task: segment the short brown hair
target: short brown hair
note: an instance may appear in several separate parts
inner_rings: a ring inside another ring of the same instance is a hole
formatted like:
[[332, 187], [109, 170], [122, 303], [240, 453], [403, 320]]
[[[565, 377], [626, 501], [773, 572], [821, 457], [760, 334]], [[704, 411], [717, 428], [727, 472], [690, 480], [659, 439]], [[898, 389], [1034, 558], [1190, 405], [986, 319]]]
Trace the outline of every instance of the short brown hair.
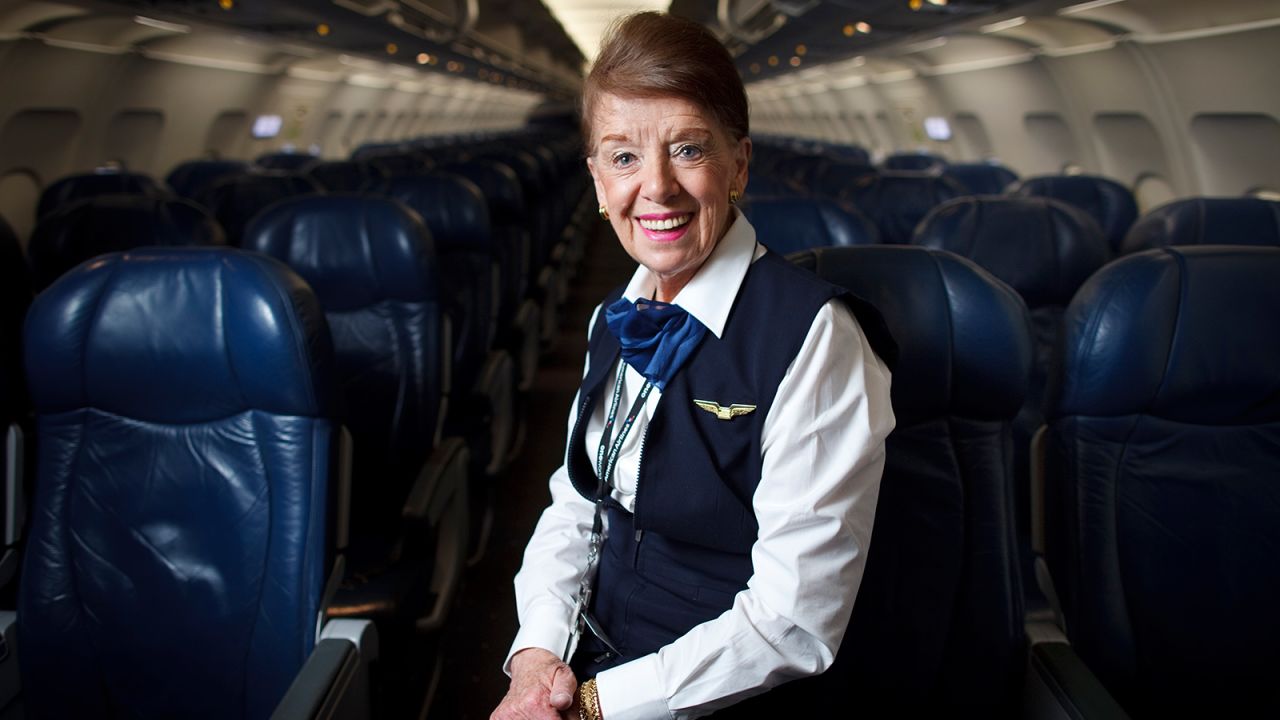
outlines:
[[591, 116], [602, 95], [610, 94], [633, 97], [674, 96], [693, 102], [706, 110], [738, 141], [749, 133], [748, 102], [742, 80], [729, 52], [711, 32], [696, 22], [658, 12], [638, 12], [615, 21], [606, 33], [600, 52], [584, 83], [582, 98], [582, 128], [587, 149], [591, 153]]

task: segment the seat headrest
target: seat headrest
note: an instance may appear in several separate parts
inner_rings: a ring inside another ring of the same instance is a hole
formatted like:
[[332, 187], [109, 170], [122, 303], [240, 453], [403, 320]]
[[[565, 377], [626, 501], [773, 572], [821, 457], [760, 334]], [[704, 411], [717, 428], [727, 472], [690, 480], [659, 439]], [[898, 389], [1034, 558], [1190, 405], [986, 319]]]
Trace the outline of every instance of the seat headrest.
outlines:
[[912, 234], [918, 223], [937, 205], [965, 194], [965, 189], [949, 178], [933, 174], [914, 172], [884, 172], [877, 176], [869, 176], [856, 182], [842, 194], [875, 222], [881, 232], [881, 242], [903, 245], [911, 242]]
[[1242, 246], [1189, 246], [1145, 251], [1115, 261], [1094, 275], [1081, 289], [1068, 308], [1064, 320], [1063, 364], [1053, 381], [1045, 409], [1049, 419], [1075, 414], [1099, 417], [1144, 414], [1198, 425], [1235, 425], [1280, 421], [1280, 282], [1280, 249]]
[[181, 197], [194, 198], [205, 189], [219, 180], [248, 172], [249, 168], [248, 164], [240, 161], [220, 160], [194, 160], [182, 163], [173, 169], [165, 178], [166, 184]]
[[284, 152], [274, 152], [261, 155], [255, 159], [254, 164], [258, 167], [270, 170], [300, 171], [319, 161], [317, 156], [306, 153]]
[[878, 242], [878, 232], [874, 224], [851, 206], [828, 198], [815, 196], [811, 197], [788, 197], [758, 198], [742, 203], [741, 210], [756, 231], [758, 239], [771, 250], [785, 254], [816, 247], [874, 244]]
[[368, 162], [356, 161], [328, 161], [316, 163], [307, 168], [305, 174], [329, 192], [361, 192], [384, 178], [383, 172], [376, 166]]
[[479, 188], [489, 205], [491, 220], [494, 225], [522, 224], [525, 220], [526, 212], [523, 188], [519, 178], [511, 167], [499, 161], [490, 159], [478, 159], [444, 165], [442, 169], [447, 172], [463, 176], [470, 180]]
[[183, 424], [207, 422], [254, 409], [280, 415], [325, 416], [332, 406], [332, 347], [325, 319], [311, 289], [296, 274], [271, 258], [226, 248], [145, 248], [124, 253], [113, 253], [77, 267], [36, 298], [30, 310], [25, 330], [27, 376], [34, 406], [41, 415], [88, 408], [149, 422]]
[[814, 249], [792, 256], [793, 261], [868, 301], [880, 311], [899, 348], [892, 389], [893, 407], [901, 425], [941, 415], [955, 415], [984, 420], [1009, 420], [1019, 411], [1027, 392], [1033, 357], [1029, 311], [1013, 290], [970, 261], [945, 251], [905, 246], [864, 246]]
[[29, 241], [28, 250], [37, 288], [45, 287], [79, 263], [101, 254], [147, 246], [224, 245], [225, 241], [222, 229], [210, 214], [194, 202], [170, 197], [125, 194], [95, 196], [66, 205], [40, 220]]
[[950, 251], [972, 260], [1014, 288], [1031, 308], [1066, 305], [1082, 283], [1109, 260], [1109, 250], [1096, 224], [1080, 210], [1054, 199], [1034, 197], [977, 196], [956, 198], [934, 209], [922, 222], [913, 239], [914, 244]]
[[104, 194], [149, 194], [158, 193], [159, 189], [154, 180], [145, 174], [113, 171], [103, 171], [69, 176], [52, 183], [42, 192], [37, 207], [37, 218], [42, 218], [64, 205], [73, 201]]
[[1018, 180], [1018, 176], [1008, 168], [992, 162], [966, 163], [949, 165], [944, 169], [944, 174], [956, 181], [967, 189], [970, 194], [978, 195], [989, 194], [993, 195], [1003, 193], [1007, 187]]
[[814, 184], [817, 191], [825, 195], [833, 197], [839, 196], [848, 189], [857, 185], [874, 179], [878, 174], [878, 170], [870, 164], [842, 161], [826, 163], [818, 172]]
[[262, 171], [222, 179], [207, 188], [196, 200], [212, 212], [222, 225], [229, 244], [239, 246], [245, 227], [254, 216], [270, 205], [283, 199], [305, 194], [322, 192], [321, 188], [315, 181], [304, 175], [275, 171]]
[[909, 152], [889, 154], [881, 164], [886, 170], [895, 171], [941, 171], [947, 164], [947, 159], [937, 154], [922, 151], [920, 152]]
[[1138, 220], [1126, 235], [1122, 249], [1126, 253], [1174, 245], [1195, 245], [1218, 244], [1280, 246], [1280, 202], [1250, 197], [1209, 198], [1203, 197], [1175, 201], [1152, 210]]
[[280, 260], [301, 275], [322, 300], [326, 312], [355, 311], [386, 300], [402, 302], [426, 302], [438, 299], [436, 254], [431, 235], [418, 215], [397, 201], [369, 195], [300, 196], [280, 202], [261, 213], [246, 231], [244, 246]]
[[787, 180], [762, 173], [750, 173], [747, 185], [743, 193], [744, 197], [752, 198], [781, 197], [807, 195], [804, 191], [797, 188]]
[[1119, 253], [1124, 236], [1136, 220], [1138, 213], [1136, 202], [1131, 191], [1122, 184], [1104, 177], [1087, 175], [1033, 177], [1020, 181], [1008, 190], [1013, 195], [1051, 197], [1068, 203], [1084, 211], [1098, 223], [1113, 253]]
[[394, 178], [383, 185], [382, 193], [402, 203], [419, 214], [430, 231], [437, 250], [441, 252], [459, 250], [491, 252], [492, 246], [489, 210], [484, 196], [475, 183], [460, 175], [446, 172], [434, 172], [430, 174]]

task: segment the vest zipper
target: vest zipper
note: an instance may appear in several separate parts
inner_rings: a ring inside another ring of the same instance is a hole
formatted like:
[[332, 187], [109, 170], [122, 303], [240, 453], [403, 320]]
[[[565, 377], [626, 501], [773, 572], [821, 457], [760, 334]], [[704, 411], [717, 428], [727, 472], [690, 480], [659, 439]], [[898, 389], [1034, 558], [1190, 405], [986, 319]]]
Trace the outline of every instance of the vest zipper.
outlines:
[[[644, 452], [647, 442], [648, 435], [653, 423], [653, 418], [649, 418], [641, 438], [641, 443], [639, 448], [635, 494], [636, 500], [633, 515], [633, 524], [638, 525], [640, 504], [639, 500], [640, 484], [640, 480], [643, 472], [644, 462]], [[639, 544], [643, 535], [643, 530], [637, 528], [635, 533], [636, 551], [636, 556], [635, 560], [638, 561]]]
[[[578, 481], [575, 477], [573, 457], [574, 445], [581, 444], [578, 442], [579, 434], [579, 430], [584, 420], [584, 414], [591, 401], [591, 394], [584, 396], [578, 410], [577, 416], [573, 430], [570, 436], [570, 451], [566, 459], [566, 467], [572, 484], [575, 490], [582, 494]], [[585, 435], [581, 441], [585, 444]]]

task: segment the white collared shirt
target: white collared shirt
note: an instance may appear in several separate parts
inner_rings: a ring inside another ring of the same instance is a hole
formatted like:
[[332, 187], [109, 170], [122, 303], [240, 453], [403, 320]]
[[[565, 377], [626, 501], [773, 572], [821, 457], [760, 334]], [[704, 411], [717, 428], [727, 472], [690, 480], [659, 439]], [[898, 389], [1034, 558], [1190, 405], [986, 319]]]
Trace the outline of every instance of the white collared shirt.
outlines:
[[[889, 400], [890, 372], [875, 354], [849, 310], [837, 299], [821, 307], [778, 389], [762, 431], [762, 475], [752, 501], [760, 532], [751, 550], [753, 574], [731, 608], [714, 620], [701, 624], [657, 652], [598, 674], [597, 685], [602, 713], [609, 720], [699, 717], [791, 679], [824, 671], [833, 660], [848, 623], [865, 564], [884, 461], [884, 440], [895, 424]], [[574, 599], [585, 565], [594, 505], [573, 488], [563, 465], [550, 478], [552, 502], [539, 519], [515, 582], [520, 627], [507, 659], [523, 648], [540, 647], [560, 656], [568, 640]], [[720, 338], [748, 267], [768, 250], [756, 243], [754, 230], [740, 214], [704, 264], [674, 300]], [[617, 458], [613, 497], [625, 507], [634, 510], [640, 439], [662, 396], [654, 388]], [[651, 297], [656, 284], [648, 270], [640, 266], [623, 294], [627, 298]], [[607, 403], [599, 402], [588, 420], [584, 447], [595, 448], [601, 440]], [[643, 384], [643, 377], [628, 365], [619, 407], [627, 409]], [[610, 398], [616, 374], [608, 375], [601, 397]], [[567, 425], [572, 433], [579, 399], [575, 398]]]

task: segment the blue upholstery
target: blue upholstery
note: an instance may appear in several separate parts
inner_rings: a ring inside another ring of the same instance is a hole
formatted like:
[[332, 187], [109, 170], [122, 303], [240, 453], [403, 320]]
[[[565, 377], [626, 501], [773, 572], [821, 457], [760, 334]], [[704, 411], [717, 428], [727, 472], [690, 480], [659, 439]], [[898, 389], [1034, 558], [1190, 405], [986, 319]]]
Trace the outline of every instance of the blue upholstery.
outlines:
[[1174, 245], [1226, 244], [1280, 246], [1280, 202], [1248, 197], [1213, 198], [1201, 197], [1174, 201], [1150, 211], [1139, 219], [1127, 233], [1121, 251], [1127, 253]]
[[258, 156], [253, 163], [256, 167], [268, 170], [285, 171], [302, 171], [320, 160], [317, 156], [306, 153], [286, 152], [272, 152]]
[[25, 708], [29, 717], [264, 718], [271, 712], [314, 646], [324, 581], [333, 559], [327, 554], [329, 459], [334, 437], [330, 341], [319, 306], [306, 283], [272, 259], [223, 248], [152, 248], [104, 257], [69, 274], [34, 300], [26, 328], [26, 367], [37, 418], [38, 472], [18, 605], [18, 633]]
[[147, 246], [225, 245], [222, 229], [208, 212], [191, 201], [168, 197], [137, 195], [101, 195], [67, 205], [40, 220], [30, 239], [28, 249], [36, 289], [43, 289], [64, 273], [84, 261], [101, 254]]
[[1138, 214], [1136, 202], [1131, 191], [1119, 183], [1103, 177], [1084, 175], [1068, 176], [1046, 176], [1024, 179], [1008, 190], [1012, 195], [1048, 197], [1066, 202], [1084, 211], [1097, 222], [1109, 244], [1113, 254], [1119, 254], [1124, 237], [1136, 219]]
[[260, 212], [274, 203], [293, 196], [322, 192], [321, 188], [316, 182], [305, 176], [280, 172], [257, 172], [250, 174], [226, 178], [217, 182], [200, 194], [197, 201], [212, 212], [223, 228], [228, 244], [239, 246], [246, 226]]
[[224, 160], [193, 160], [178, 164], [166, 177], [166, 184], [179, 196], [190, 199], [196, 198], [207, 188], [220, 180], [233, 176], [243, 174], [249, 171], [248, 164], [240, 161]]
[[1046, 508], [1046, 555], [1073, 647], [1133, 717], [1276, 717], [1280, 712], [1274, 681], [1280, 662], [1280, 618], [1274, 609], [1280, 593], [1280, 499], [1275, 488], [1280, 466], [1280, 249], [1260, 247], [1190, 246], [1140, 252], [1110, 264], [1083, 286], [1067, 310], [1061, 367], [1047, 401]]
[[866, 572], [834, 672], [842, 694], [873, 715], [928, 717], [926, 710], [961, 709], [960, 717], [1004, 716], [1016, 697], [1024, 664], [1022, 589], [1014, 533], [1012, 471], [1010, 459], [1011, 421], [1025, 399], [1033, 355], [1026, 307], [1015, 292], [971, 262], [947, 252], [916, 247], [874, 246], [818, 249], [792, 256], [793, 261], [861, 296], [879, 309], [900, 350], [891, 393], [897, 426], [886, 442], [886, 462]]
[[874, 179], [859, 181], [845, 191], [843, 198], [850, 201], [879, 227], [882, 242], [892, 244], [908, 244], [917, 225], [934, 207], [949, 200], [966, 194], [965, 189], [949, 178], [929, 174], [898, 172], [884, 172]]
[[368, 162], [352, 161], [331, 161], [314, 163], [305, 170], [305, 174], [328, 192], [358, 192], [367, 190], [385, 177], [383, 171]]
[[454, 372], [455, 386], [462, 390], [469, 390], [482, 366], [494, 332], [494, 317], [500, 289], [494, 284], [493, 267], [497, 260], [489, 220], [488, 206], [478, 187], [465, 177], [448, 172], [393, 179], [384, 185], [383, 192], [417, 213], [425, 223], [433, 239], [439, 265], [439, 293], [451, 315], [453, 326]]
[[894, 171], [925, 172], [931, 171], [935, 172], [942, 171], [948, 164], [946, 158], [933, 153], [922, 151], [904, 152], [890, 154], [880, 163], [885, 170]]
[[814, 185], [813, 189], [817, 192], [830, 197], [840, 197], [849, 189], [873, 183], [878, 175], [876, 168], [870, 164], [847, 162], [830, 162], [820, 168], [814, 180]]
[[759, 241], [775, 252], [785, 254], [816, 247], [876, 244], [879, 238], [877, 227], [851, 206], [828, 198], [815, 196], [802, 198], [791, 197], [759, 198], [742, 203], [740, 209], [755, 229]]
[[356, 488], [362, 500], [353, 504], [353, 522], [358, 531], [395, 517], [414, 473], [432, 449], [440, 417], [445, 367], [442, 363], [443, 332], [435, 251], [431, 236], [418, 216], [396, 201], [372, 196], [335, 195], [292, 198], [265, 211], [246, 232], [246, 246], [285, 262], [309, 283], [319, 298], [333, 335], [339, 383], [345, 400], [343, 419], [354, 437], [358, 476], [371, 478]]
[[742, 195], [747, 198], [797, 196], [807, 194], [786, 180], [759, 172], [752, 171], [749, 176], [747, 185]]
[[525, 225], [526, 209], [524, 194], [519, 178], [507, 164], [491, 159], [478, 159], [445, 165], [443, 171], [460, 175], [475, 183], [488, 203], [491, 229], [494, 236], [494, 246], [500, 249], [503, 265], [504, 291], [502, 317], [510, 316], [519, 300], [527, 295], [530, 287], [537, 280], [534, 276], [532, 238]]
[[1003, 193], [1010, 185], [1018, 180], [1017, 174], [1001, 164], [992, 162], [951, 164], [945, 167], [944, 174], [957, 182], [968, 190], [968, 194], [977, 195], [995, 195]]
[[385, 177], [393, 178], [410, 177], [427, 171], [427, 166], [421, 157], [411, 154], [383, 154], [370, 157], [364, 160]]
[[153, 179], [145, 174], [114, 171], [101, 171], [64, 177], [50, 185], [42, 191], [37, 207], [37, 218], [42, 218], [70, 202], [103, 194], [142, 194], [147, 195], [158, 194], [160, 190]]

